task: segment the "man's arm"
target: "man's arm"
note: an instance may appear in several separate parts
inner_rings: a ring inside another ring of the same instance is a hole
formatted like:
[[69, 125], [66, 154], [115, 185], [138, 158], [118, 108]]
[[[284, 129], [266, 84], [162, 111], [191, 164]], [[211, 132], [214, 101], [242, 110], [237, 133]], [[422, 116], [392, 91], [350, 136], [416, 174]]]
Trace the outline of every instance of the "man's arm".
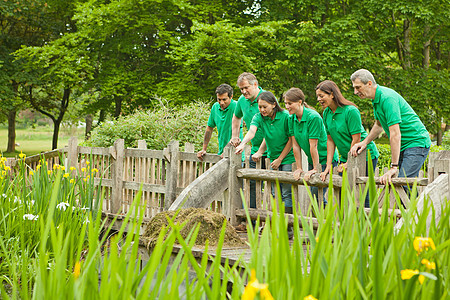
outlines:
[[374, 124], [367, 137], [362, 141], [358, 143], [354, 144], [350, 151], [353, 156], [356, 156], [362, 152], [366, 148], [368, 144], [379, 136], [383, 131], [381, 124], [377, 119]]
[[240, 130], [241, 118], [235, 117], [237, 116], [233, 114], [232, 121], [232, 136], [230, 142], [233, 146], [237, 147], [240, 143], [240, 139], [239, 136]]
[[208, 152], [206, 152], [208, 144], [209, 144], [212, 134], [214, 128], [209, 126], [207, 126], [205, 132], [202, 150], [197, 153], [197, 158], [198, 156], [199, 160], [203, 160], [203, 156]]
[[383, 184], [391, 183], [391, 178], [398, 173], [398, 167], [401, 145], [401, 134], [399, 124], [394, 124], [389, 127], [390, 136], [391, 158], [391, 163], [394, 165], [398, 165], [396, 166], [392, 166], [389, 171], [388, 171], [380, 178], [380, 182]]

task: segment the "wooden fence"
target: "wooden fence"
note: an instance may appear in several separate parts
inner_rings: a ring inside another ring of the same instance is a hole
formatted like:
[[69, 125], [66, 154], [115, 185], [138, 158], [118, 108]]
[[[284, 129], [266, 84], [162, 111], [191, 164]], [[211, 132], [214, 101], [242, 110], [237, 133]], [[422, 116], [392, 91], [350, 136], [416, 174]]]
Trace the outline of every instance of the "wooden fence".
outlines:
[[[144, 217], [148, 218], [164, 210], [186, 207], [202, 207], [212, 209], [225, 214], [234, 223], [244, 214], [240, 192], [242, 188], [248, 207], [250, 180], [256, 180], [257, 202], [257, 209], [251, 212], [254, 216], [266, 214], [272, 210], [270, 199], [272, 182], [276, 181], [293, 184], [294, 195], [297, 206], [306, 217], [311, 211], [310, 197], [303, 181], [293, 180], [292, 173], [249, 168], [242, 164], [241, 156], [235, 154], [232, 147], [226, 148], [224, 160], [217, 155], [207, 154], [202, 162], [198, 160], [193, 145], [187, 144], [182, 152], [177, 141], [173, 141], [163, 150], [155, 150], [147, 149], [145, 141], [139, 141], [138, 148], [124, 148], [124, 140], [117, 140], [113, 146], [107, 148], [78, 146], [76, 138], [72, 138], [66, 148], [57, 150], [26, 158], [25, 162], [31, 171], [44, 161], [51, 170], [55, 164], [65, 165], [67, 172], [72, 172], [74, 176], [95, 176], [94, 180], [97, 185], [101, 184], [105, 193], [103, 211], [112, 214], [126, 214], [136, 194], [142, 188], [143, 192], [139, 209], [144, 209]], [[365, 171], [365, 154], [349, 160], [348, 172], [350, 185], [355, 186], [357, 197], [367, 180], [363, 175]], [[342, 178], [336, 174], [322, 182], [316, 173], [305, 183], [319, 188], [319, 203], [323, 202], [321, 190], [332, 182], [334, 195], [336, 196], [342, 184]], [[436, 178], [439, 173], [450, 173], [450, 156], [430, 154], [429, 166], [433, 173], [432, 178]], [[401, 186], [413, 183], [414, 179], [395, 178], [393, 182], [395, 192], [391, 191], [390, 207], [395, 208], [395, 193], [400, 197], [407, 208], [408, 199]], [[418, 185], [423, 187], [428, 184], [428, 178], [419, 178]], [[384, 192], [379, 195], [379, 208], [385, 203]], [[303, 169], [307, 169], [307, 161], [305, 156]], [[98, 173], [89, 171], [96, 168]]]

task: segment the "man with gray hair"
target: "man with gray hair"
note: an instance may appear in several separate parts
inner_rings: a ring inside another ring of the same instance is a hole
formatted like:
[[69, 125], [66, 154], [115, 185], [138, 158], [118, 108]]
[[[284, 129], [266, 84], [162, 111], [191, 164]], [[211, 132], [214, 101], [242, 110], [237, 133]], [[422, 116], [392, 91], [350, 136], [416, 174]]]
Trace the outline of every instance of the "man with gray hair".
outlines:
[[351, 78], [355, 94], [362, 99], [368, 98], [372, 100], [374, 111], [375, 123], [366, 139], [354, 145], [350, 151], [355, 156], [365, 149], [367, 144], [379, 136], [384, 130], [389, 138], [391, 149], [391, 168], [380, 179], [381, 183], [386, 184], [391, 182], [391, 178], [398, 173], [398, 177], [417, 177], [420, 170], [427, 157], [430, 148], [431, 142], [428, 131], [415, 112], [402, 96], [395, 91], [391, 89], [377, 84], [373, 76], [368, 70], [360, 69], [352, 74]]
[[[265, 90], [258, 86], [258, 81], [255, 75], [248, 72], [240, 74], [237, 80], [237, 84], [242, 94], [239, 98], [234, 113], [232, 121], [232, 137], [230, 143], [235, 147], [239, 145], [241, 141], [239, 137], [239, 127], [242, 117], [248, 130], [255, 114], [259, 113], [257, 97]], [[258, 129], [254, 137], [251, 141], [252, 145], [249, 163], [250, 168], [256, 168], [256, 162], [261, 159], [261, 167], [265, 170], [265, 163], [266, 153], [261, 157], [252, 157], [259, 150], [260, 146], [264, 139], [262, 131]], [[256, 208], [256, 184], [254, 180], [250, 180], [250, 208]]]

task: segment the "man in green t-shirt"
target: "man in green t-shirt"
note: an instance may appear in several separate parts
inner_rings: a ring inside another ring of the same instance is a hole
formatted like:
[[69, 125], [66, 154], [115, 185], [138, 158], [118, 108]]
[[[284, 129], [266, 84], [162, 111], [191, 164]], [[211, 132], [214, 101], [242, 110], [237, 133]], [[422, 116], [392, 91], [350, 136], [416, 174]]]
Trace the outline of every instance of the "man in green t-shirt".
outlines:
[[[242, 94], [239, 98], [234, 113], [232, 121], [232, 137], [230, 143], [235, 147], [239, 145], [241, 141], [239, 137], [239, 128], [242, 117], [248, 130], [249, 129], [254, 115], [259, 113], [257, 97], [265, 90], [258, 86], [258, 81], [255, 75], [251, 73], [245, 72], [240, 74], [237, 80], [237, 84]], [[256, 163], [260, 158], [252, 158], [252, 155], [257, 152], [264, 138], [262, 131], [258, 129], [254, 137], [251, 141], [252, 145], [249, 163], [250, 168], [256, 168]], [[256, 208], [256, 184], [254, 180], [250, 180], [250, 208]], [[261, 168], [265, 169], [266, 152], [261, 158]]]
[[[233, 116], [237, 101], [233, 100], [233, 88], [227, 84], [221, 84], [216, 89], [217, 102], [212, 107], [205, 132], [202, 150], [197, 153], [197, 156], [201, 161], [206, 153], [207, 147], [211, 138], [212, 133], [215, 127], [217, 127], [218, 133], [219, 150], [218, 154], [223, 158], [223, 151], [225, 147], [231, 139], [232, 129], [231, 125]], [[240, 130], [241, 134], [242, 136], [242, 130]], [[239, 127], [238, 129], [238, 135], [239, 133]]]
[[417, 115], [411, 107], [400, 94], [389, 88], [383, 86], [377, 85], [373, 75], [367, 70], [361, 69], [352, 74], [351, 78], [353, 85], [354, 93], [362, 99], [371, 98], [374, 109], [374, 116], [376, 121], [368, 136], [362, 141], [354, 145], [351, 150], [352, 155], [356, 155], [366, 148], [367, 144], [379, 136], [384, 130], [389, 138], [391, 149], [391, 168], [379, 179], [383, 184], [390, 183], [392, 177], [398, 173], [398, 177], [417, 177], [420, 170], [427, 157], [431, 143], [429, 133]]

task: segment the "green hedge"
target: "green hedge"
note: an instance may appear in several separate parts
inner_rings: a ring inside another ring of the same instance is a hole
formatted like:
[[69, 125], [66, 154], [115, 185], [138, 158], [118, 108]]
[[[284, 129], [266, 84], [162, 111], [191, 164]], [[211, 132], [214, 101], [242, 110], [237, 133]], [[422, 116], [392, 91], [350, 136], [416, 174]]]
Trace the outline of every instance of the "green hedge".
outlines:
[[[131, 115], [121, 117], [115, 121], [111, 122], [105, 123], [93, 130], [91, 137], [84, 145], [94, 147], [108, 147], [114, 144], [117, 139], [125, 139], [125, 147], [137, 147], [137, 141], [142, 139], [146, 140], [148, 149], [163, 150], [171, 140], [178, 140], [182, 146], [187, 142], [194, 143], [196, 151], [200, 151], [203, 143], [204, 134], [210, 111], [210, 105], [199, 102], [193, 102], [188, 105], [182, 107], [170, 108], [163, 106], [159, 109], [144, 111], [139, 111]], [[213, 153], [218, 153], [217, 131], [215, 129], [208, 147], [208, 152]]]
[[[376, 144], [377, 147], [380, 154], [378, 161], [377, 167], [382, 171], [384, 167], [390, 167], [391, 160], [391, 156], [390, 145], [388, 144]], [[445, 150], [450, 150], [445, 146], [440, 146], [432, 145], [430, 149], [430, 152], [437, 152]], [[428, 162], [428, 157], [422, 168], [425, 172], [427, 170]]]

